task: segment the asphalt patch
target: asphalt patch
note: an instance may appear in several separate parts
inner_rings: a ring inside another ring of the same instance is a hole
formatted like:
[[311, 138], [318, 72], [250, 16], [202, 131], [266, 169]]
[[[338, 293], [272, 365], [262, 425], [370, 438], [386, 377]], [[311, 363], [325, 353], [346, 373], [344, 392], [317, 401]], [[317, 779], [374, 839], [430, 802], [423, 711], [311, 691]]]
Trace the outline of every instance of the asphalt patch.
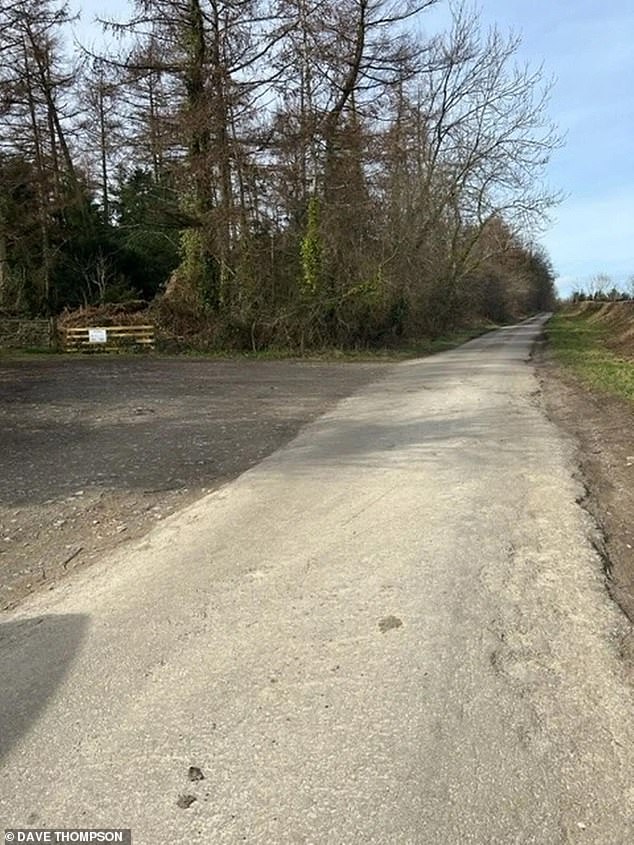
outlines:
[[333, 407], [336, 402], [389, 371], [390, 363], [334, 363], [299, 360], [272, 361], [108, 356], [0, 359], [0, 423], [4, 444], [0, 454], [0, 610], [15, 606], [28, 592], [51, 587], [65, 572], [83, 567], [121, 544], [142, 536], [157, 522], [232, 479], [293, 438], [301, 427]]

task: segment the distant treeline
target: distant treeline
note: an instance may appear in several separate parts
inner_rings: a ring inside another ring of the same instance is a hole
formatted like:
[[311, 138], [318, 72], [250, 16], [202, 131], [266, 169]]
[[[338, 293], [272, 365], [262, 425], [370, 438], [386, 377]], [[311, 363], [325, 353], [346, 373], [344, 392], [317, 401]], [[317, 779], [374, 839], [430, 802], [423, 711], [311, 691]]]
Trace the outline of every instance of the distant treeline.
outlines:
[[631, 293], [614, 288], [606, 292], [598, 292], [592, 294], [581, 291], [573, 291], [570, 298], [572, 302], [596, 301], [599, 302], [622, 301], [632, 301], [634, 297]]
[[0, 311], [43, 316], [82, 306], [137, 300], [153, 301], [162, 321], [210, 346], [293, 347], [378, 345], [443, 332], [477, 319], [501, 320], [553, 307], [553, 271], [547, 255], [530, 239], [557, 198], [542, 184], [544, 169], [559, 140], [545, 113], [548, 89], [541, 73], [516, 64], [518, 40], [492, 29], [483, 32], [476, 14], [457, 10], [449, 31], [423, 39], [416, 24], [438, 0], [146, 0], [131, 4], [128, 21], [105, 23], [114, 44], [101, 55], [68, 48], [72, 18], [67, 4], [51, 0], [4, 0], [0, 18]]

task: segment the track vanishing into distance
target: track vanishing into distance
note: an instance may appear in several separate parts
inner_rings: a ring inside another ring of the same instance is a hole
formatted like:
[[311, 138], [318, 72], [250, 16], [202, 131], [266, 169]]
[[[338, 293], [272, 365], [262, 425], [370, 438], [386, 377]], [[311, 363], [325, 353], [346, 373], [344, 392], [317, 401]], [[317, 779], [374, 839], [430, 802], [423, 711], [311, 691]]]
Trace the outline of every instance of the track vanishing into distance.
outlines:
[[[302, 431], [294, 441], [224, 487], [171, 518], [137, 542], [0, 618], [0, 816], [10, 827], [130, 827], [136, 843], [419, 843], [423, 845], [506, 845], [511, 843], [625, 845], [634, 841], [634, 709], [620, 650], [629, 626], [606, 592], [602, 562], [592, 547], [592, 523], [580, 505], [573, 445], [546, 419], [529, 356], [544, 316], [485, 336], [449, 353], [397, 365]], [[189, 767], [197, 767], [204, 779], [190, 780]]]

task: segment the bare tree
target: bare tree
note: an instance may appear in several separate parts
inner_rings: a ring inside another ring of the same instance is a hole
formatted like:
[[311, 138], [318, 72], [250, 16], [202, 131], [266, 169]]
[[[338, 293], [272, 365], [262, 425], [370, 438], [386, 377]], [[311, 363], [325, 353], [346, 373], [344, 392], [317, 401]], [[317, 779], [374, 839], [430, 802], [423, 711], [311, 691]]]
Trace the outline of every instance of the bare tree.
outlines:
[[[169, 229], [170, 256], [165, 276], [182, 260], [172, 276], [165, 302], [176, 314], [179, 296], [192, 320], [257, 344], [373, 343], [403, 332], [435, 332], [454, 325], [469, 313], [520, 311], [547, 299], [552, 273], [533, 249], [531, 238], [558, 197], [543, 183], [544, 167], [560, 140], [546, 116], [549, 84], [542, 71], [517, 65], [519, 39], [483, 30], [477, 15], [458, 7], [451, 30], [425, 41], [409, 26], [438, 0], [137, 0], [127, 21], [105, 23], [122, 40], [103, 57], [86, 56], [81, 74], [65, 60], [61, 35], [70, 18], [64, 3], [8, 0], [0, 10], [0, 126], [0, 156], [18, 157], [3, 172], [32, 175], [30, 204], [39, 239], [40, 272], [47, 298], [61, 251], [75, 279], [76, 297], [103, 301], [115, 287], [125, 288], [121, 268], [150, 231], [153, 214]], [[10, 219], [16, 207], [6, 185], [0, 187], [0, 295], [18, 253]], [[71, 222], [83, 216], [85, 238], [73, 239]]]
[[588, 281], [586, 288], [589, 298], [593, 299], [597, 299], [605, 297], [607, 293], [613, 285], [613, 280], [607, 273], [601, 272], [592, 276]]
[[[426, 56], [425, 67], [399, 101], [394, 134], [400, 144], [399, 191], [404, 192], [410, 225], [399, 226], [409, 260], [428, 268], [424, 276], [433, 277], [440, 288], [429, 292], [435, 303], [445, 303], [448, 319], [461, 294], [460, 287], [487, 255], [480, 241], [494, 220], [502, 220], [511, 232], [535, 233], [559, 196], [543, 184], [544, 167], [560, 141], [546, 111], [550, 86], [541, 69], [532, 71], [515, 63], [520, 39], [514, 36], [503, 37], [495, 27], [483, 36], [478, 16], [458, 8], [451, 31], [433, 39]], [[393, 229], [395, 244], [400, 239]], [[394, 188], [388, 180], [387, 192]]]

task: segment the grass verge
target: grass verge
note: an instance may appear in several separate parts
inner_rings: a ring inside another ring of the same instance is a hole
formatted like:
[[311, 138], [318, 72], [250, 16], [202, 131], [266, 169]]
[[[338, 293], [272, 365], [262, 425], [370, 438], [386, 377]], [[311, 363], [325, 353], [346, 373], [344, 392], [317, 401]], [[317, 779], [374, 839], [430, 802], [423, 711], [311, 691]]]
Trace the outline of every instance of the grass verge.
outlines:
[[[353, 349], [326, 348], [322, 350], [309, 350], [301, 357], [305, 360], [334, 361], [351, 362], [396, 361], [431, 355], [456, 348], [464, 343], [499, 327], [491, 324], [465, 329], [461, 329], [433, 339], [425, 338], [399, 346]], [[265, 359], [300, 358], [296, 351], [273, 348], [257, 352], [234, 353], [233, 357], [241, 354], [246, 358]]]
[[549, 343], [557, 361], [588, 386], [592, 389], [609, 393], [634, 402], [634, 362], [621, 358], [608, 348], [609, 329], [588, 319], [586, 315], [561, 312], [553, 317], [547, 326], [547, 335]]
[[[392, 362], [431, 355], [456, 348], [466, 342], [498, 328], [497, 324], [487, 323], [455, 331], [433, 339], [423, 338], [416, 342], [401, 346], [369, 348], [354, 350], [347, 349], [327, 348], [320, 350], [308, 350], [302, 357], [295, 351], [282, 348], [271, 348], [255, 352], [247, 351], [221, 350], [207, 351], [187, 350], [180, 353], [169, 353], [158, 351], [151, 356], [169, 358], [180, 357], [219, 360], [251, 359], [256, 360], [286, 360], [291, 359], [326, 362]], [[23, 350], [0, 350], [0, 360], [18, 360], [36, 357], [67, 358], [78, 358], [78, 353], [63, 353], [48, 349], [27, 349]], [[139, 357], [140, 354], [123, 350], [117, 353], [118, 357]], [[93, 352], [90, 357], [112, 357], [111, 353]]]

